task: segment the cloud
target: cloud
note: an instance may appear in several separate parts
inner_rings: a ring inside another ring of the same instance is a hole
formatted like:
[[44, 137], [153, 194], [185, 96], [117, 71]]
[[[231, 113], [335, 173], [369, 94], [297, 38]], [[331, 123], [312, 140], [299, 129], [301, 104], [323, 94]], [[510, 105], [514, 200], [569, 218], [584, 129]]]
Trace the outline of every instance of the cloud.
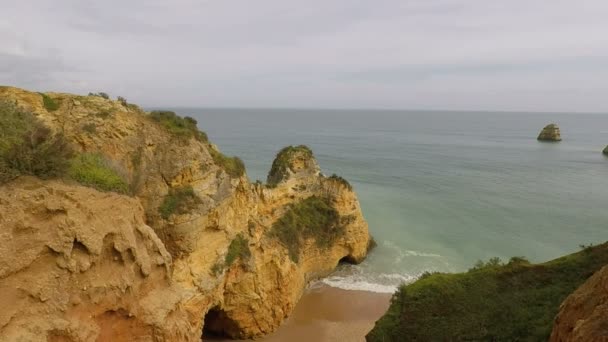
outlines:
[[514, 0], [506, 2], [479, 0], [387, 0], [380, 3], [363, 0], [313, 0], [306, 2], [271, 0], [233, 0], [119, 1], [91, 2], [76, 0], [35, 0], [13, 4], [0, 13], [0, 82], [36, 89], [52, 89], [84, 93], [103, 90], [146, 105], [220, 106], [384, 108], [608, 111], [608, 101], [603, 100], [608, 89], [608, 20], [608, 3], [602, 0]]

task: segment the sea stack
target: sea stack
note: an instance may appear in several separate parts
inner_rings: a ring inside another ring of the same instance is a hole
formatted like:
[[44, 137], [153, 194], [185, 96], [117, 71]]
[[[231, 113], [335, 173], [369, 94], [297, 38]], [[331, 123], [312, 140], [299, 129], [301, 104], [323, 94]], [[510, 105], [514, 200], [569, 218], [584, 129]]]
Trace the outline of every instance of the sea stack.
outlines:
[[560, 129], [557, 125], [552, 123], [544, 127], [537, 138], [537, 140], [542, 141], [561, 141]]

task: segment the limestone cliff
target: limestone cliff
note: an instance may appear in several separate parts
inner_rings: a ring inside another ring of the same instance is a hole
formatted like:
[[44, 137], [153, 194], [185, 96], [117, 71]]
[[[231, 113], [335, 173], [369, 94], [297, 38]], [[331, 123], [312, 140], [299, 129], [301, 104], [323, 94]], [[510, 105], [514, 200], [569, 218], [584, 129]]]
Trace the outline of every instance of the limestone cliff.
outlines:
[[557, 342], [575, 341], [579, 342], [608, 341], [608, 266], [604, 266], [601, 270], [597, 272], [565, 300], [560, 307], [559, 313], [556, 317], [550, 340]]
[[[95, 96], [80, 96], [58, 93], [39, 94], [11, 87], [0, 87], [0, 99], [9, 99], [32, 113], [47, 127], [63, 134], [77, 153], [98, 153], [108, 160], [128, 183], [131, 196], [99, 191], [79, 185], [70, 179], [45, 181], [30, 177], [21, 177], [0, 187], [0, 285], [3, 311], [0, 315], [0, 340], [47, 341], [199, 341], [203, 329], [233, 337], [253, 337], [272, 332], [293, 309], [308, 281], [331, 273], [339, 261], [360, 262], [365, 257], [370, 237], [355, 194], [343, 178], [323, 176], [312, 153], [280, 153], [277, 157], [281, 174], [271, 172], [269, 185], [251, 184], [241, 169], [240, 160], [226, 157], [199, 132], [187, 131], [194, 120], [176, 121], [179, 125], [172, 125], [172, 114], [157, 113], [156, 117], [132, 105]], [[272, 232], [310, 198], [320, 198], [335, 219], [323, 232], [331, 243], [319, 243], [319, 237], [302, 235], [298, 239], [297, 259], [287, 244]], [[183, 208], [176, 204], [181, 193], [192, 199]]]
[[559, 127], [555, 124], [549, 124], [543, 128], [537, 138], [537, 140], [542, 141], [562, 141]]

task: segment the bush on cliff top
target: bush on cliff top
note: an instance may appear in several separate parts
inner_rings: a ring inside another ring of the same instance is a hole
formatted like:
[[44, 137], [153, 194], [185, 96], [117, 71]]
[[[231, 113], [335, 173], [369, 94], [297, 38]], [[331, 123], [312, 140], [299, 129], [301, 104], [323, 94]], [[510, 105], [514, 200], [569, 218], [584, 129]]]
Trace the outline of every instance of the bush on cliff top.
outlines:
[[393, 296], [390, 308], [367, 336], [367, 341], [403, 341], [403, 335], [414, 341], [448, 340], [491, 341], [546, 341], [550, 335], [553, 321], [563, 300], [595, 272], [608, 262], [608, 243], [541, 264], [531, 264], [521, 257], [514, 257], [505, 265], [496, 257], [485, 263], [479, 263], [466, 273], [452, 274], [435, 273], [426, 275], [414, 283], [402, 286]]
[[160, 124], [173, 135], [179, 137], [188, 139], [192, 137], [202, 142], [207, 142], [208, 138], [206, 134], [198, 129], [197, 125], [197, 121], [193, 118], [187, 116], [183, 118], [172, 111], [163, 111], [158, 110], [150, 112], [149, 117]]
[[313, 158], [313, 154], [312, 150], [308, 147], [304, 145], [297, 146], [288, 146], [280, 150], [277, 154], [273, 162], [271, 169], [268, 174], [267, 178], [267, 182], [269, 186], [274, 186], [283, 180], [288, 174], [288, 170], [290, 167], [290, 162], [295, 154], [300, 153], [306, 158]]
[[129, 193], [129, 184], [125, 180], [117, 166], [100, 154], [92, 153], [84, 153], [77, 156], [71, 160], [68, 173], [71, 178], [84, 185], [95, 188], [102, 191], [110, 191], [125, 194]]
[[195, 193], [191, 186], [186, 186], [177, 188], [170, 189], [169, 193], [165, 197], [159, 208], [159, 213], [163, 219], [167, 219], [174, 214], [186, 214], [195, 208], [201, 201], [199, 197]]
[[62, 176], [68, 168], [68, 161], [72, 153], [64, 137], [60, 134], [54, 134], [35, 119], [32, 114], [19, 108], [16, 104], [6, 101], [0, 101], [0, 183], [9, 181], [21, 175], [30, 175], [44, 179]]
[[300, 248], [303, 242], [310, 238], [314, 238], [317, 246], [321, 248], [329, 247], [336, 239], [344, 234], [344, 227], [340, 225], [340, 217], [338, 213], [331, 205], [328, 200], [313, 196], [291, 206], [280, 219], [275, 222], [269, 232], [270, 237], [278, 239], [287, 249], [291, 260], [296, 263], [299, 261]]
[[208, 149], [213, 159], [215, 164], [225, 170], [228, 175], [234, 178], [241, 177], [245, 171], [245, 167], [244, 163], [240, 158], [236, 157], [229, 157], [223, 154], [212, 147], [209, 147]]

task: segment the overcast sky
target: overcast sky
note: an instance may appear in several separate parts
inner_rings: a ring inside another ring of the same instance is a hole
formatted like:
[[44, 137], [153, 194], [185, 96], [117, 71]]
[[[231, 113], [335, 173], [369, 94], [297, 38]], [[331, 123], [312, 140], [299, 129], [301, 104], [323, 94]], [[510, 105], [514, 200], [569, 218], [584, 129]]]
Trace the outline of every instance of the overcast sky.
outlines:
[[0, 83], [38, 90], [75, 92], [104, 91], [146, 106], [370, 108], [568, 111], [608, 111], [608, 0], [315, 0], [299, 1], [277, 0], [148, 0], [144, 1], [30, 0], [16, 1], [0, 0]]

